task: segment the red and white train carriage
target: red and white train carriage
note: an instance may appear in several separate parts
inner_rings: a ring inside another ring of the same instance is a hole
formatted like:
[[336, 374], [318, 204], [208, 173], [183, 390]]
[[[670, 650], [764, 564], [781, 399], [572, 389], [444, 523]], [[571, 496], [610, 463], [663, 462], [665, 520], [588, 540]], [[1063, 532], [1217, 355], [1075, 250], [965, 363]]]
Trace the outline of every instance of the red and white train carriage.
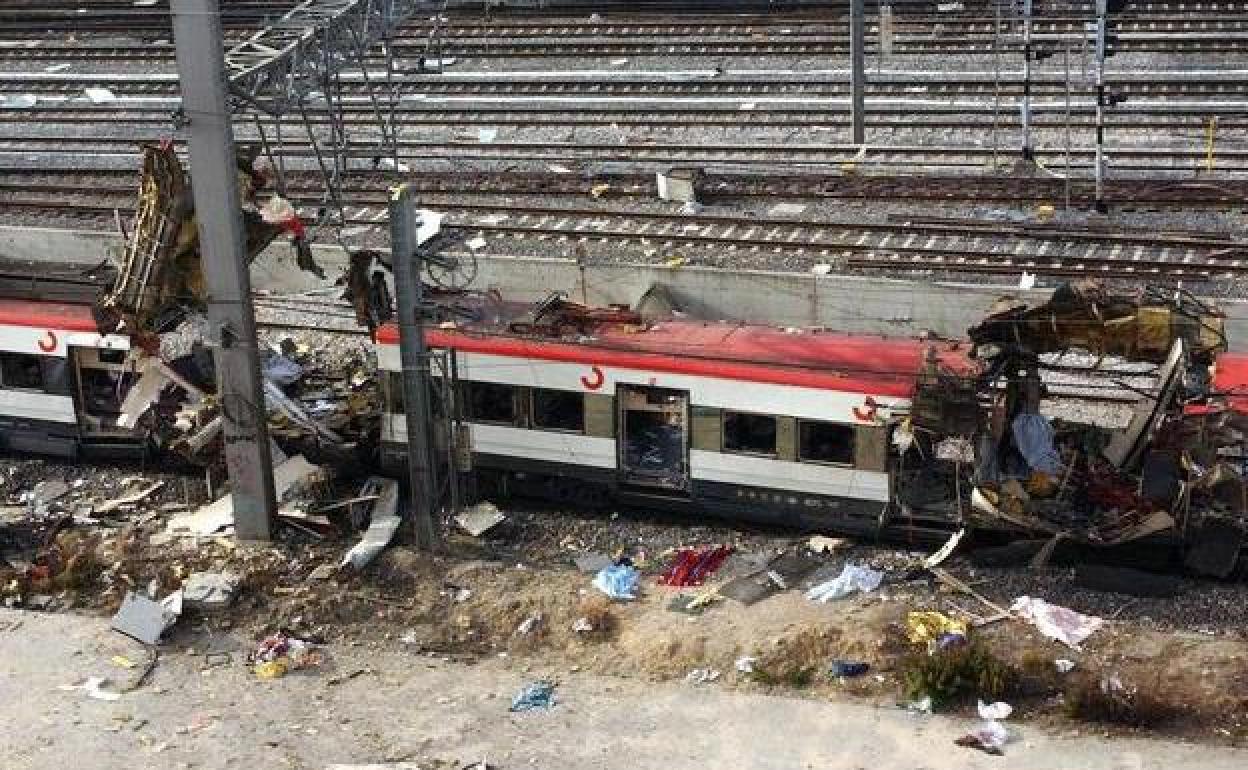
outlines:
[[[653, 323], [597, 322], [569, 334], [541, 335], [495, 319], [493, 323], [460, 323], [426, 331], [428, 346], [453, 355], [460, 411], [467, 425], [474, 475], [488, 488], [535, 493], [577, 503], [596, 503], [609, 497], [739, 518], [777, 520], [801, 526], [874, 534], [895, 526], [935, 538], [945, 535], [954, 522], [944, 511], [925, 516], [908, 509], [905, 522], [894, 520], [892, 427], [907, 414], [920, 374], [932, 357], [947, 369], [971, 372], [964, 345], [947, 341], [889, 338], [735, 323], [665, 320]], [[390, 325], [378, 330], [378, 366], [389, 374], [382, 437], [383, 456], [393, 465], [407, 448], [402, 411], [397, 327]]]
[[4, 299], [0, 301], [0, 449], [72, 456], [84, 450], [134, 450], [137, 446], [133, 432], [116, 427], [123, 398], [134, 378], [127, 365], [131, 342], [130, 336], [101, 332], [90, 305], [17, 299]]

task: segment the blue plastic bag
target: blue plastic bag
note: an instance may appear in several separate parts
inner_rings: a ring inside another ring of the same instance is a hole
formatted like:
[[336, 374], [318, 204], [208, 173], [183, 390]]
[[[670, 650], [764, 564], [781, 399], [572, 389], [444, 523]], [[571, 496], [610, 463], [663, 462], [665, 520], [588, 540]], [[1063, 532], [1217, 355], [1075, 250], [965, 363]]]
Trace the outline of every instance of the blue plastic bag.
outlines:
[[639, 571], [633, 567], [626, 565], [612, 564], [599, 571], [593, 581], [593, 585], [612, 599], [632, 600], [636, 599], [639, 582]]
[[526, 685], [514, 699], [510, 708], [510, 712], [519, 712], [535, 710], [548, 710], [556, 704], [554, 693], [555, 686], [551, 682], [540, 681]]

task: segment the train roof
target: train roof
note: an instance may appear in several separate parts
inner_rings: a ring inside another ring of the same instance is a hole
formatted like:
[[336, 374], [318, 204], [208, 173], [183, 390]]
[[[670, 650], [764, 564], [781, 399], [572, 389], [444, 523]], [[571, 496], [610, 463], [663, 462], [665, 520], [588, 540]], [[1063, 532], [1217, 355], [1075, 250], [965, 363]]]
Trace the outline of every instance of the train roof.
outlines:
[[0, 325], [18, 326], [63, 331], [86, 332], [100, 332], [91, 304], [55, 302], [21, 299], [0, 299]]
[[[783, 328], [735, 322], [713, 322], [672, 319], [639, 324], [601, 322], [589, 334], [572, 337], [548, 337], [510, 332], [504, 324], [445, 325], [427, 330], [427, 343], [433, 347], [506, 356], [801, 386], [901, 397], [911, 396], [929, 351], [948, 369], [967, 374], [975, 370], [965, 344], [950, 341], [847, 334], [823, 330]], [[398, 328], [389, 323], [377, 332], [380, 344], [397, 344]]]
[[1225, 396], [1227, 404], [1233, 409], [1241, 413], [1248, 413], [1248, 354], [1238, 353], [1223, 353], [1218, 355], [1215, 362], [1212, 383], [1213, 390]]

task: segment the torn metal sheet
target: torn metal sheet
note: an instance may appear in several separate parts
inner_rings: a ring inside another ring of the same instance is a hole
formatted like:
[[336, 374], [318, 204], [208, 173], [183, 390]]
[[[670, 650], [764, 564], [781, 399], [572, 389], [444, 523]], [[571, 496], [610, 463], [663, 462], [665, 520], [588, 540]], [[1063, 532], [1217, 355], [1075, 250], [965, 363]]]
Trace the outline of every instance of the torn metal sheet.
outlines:
[[164, 633], [176, 623], [182, 612], [182, 593], [179, 589], [160, 601], [156, 601], [133, 592], [127, 594], [111, 623], [111, 628], [145, 644], [157, 644]]
[[108, 513], [122, 507], [135, 504], [142, 501], [164, 487], [164, 481], [158, 481], [150, 485], [128, 494], [109, 500], [94, 507], [94, 513], [99, 514]]
[[187, 608], [205, 612], [217, 611], [227, 608], [233, 601], [241, 584], [241, 577], [235, 573], [225, 572], [196, 572], [190, 574], [182, 584], [183, 602]]
[[465, 531], [474, 537], [479, 537], [502, 522], [506, 520], [506, 516], [493, 504], [487, 501], [476, 504], [455, 516], [455, 522]]
[[1144, 448], [1151, 439], [1173, 404], [1175, 393], [1181, 381], [1183, 371], [1184, 347], [1182, 340], [1175, 340], [1159, 372], [1159, 382], [1155, 398], [1142, 400], [1135, 410], [1130, 424], [1126, 430], [1116, 433], [1103, 454], [1117, 469], [1130, 469], [1137, 465]]
[[952, 554], [968, 531], [964, 528], [954, 533], [939, 550], [930, 555], [924, 559], [924, 566], [929, 569], [942, 563]]
[[361, 541], [345, 554], [340, 566], [350, 565], [357, 570], [363, 569], [368, 564], [390, 544], [401, 525], [401, 519], [397, 512], [398, 508], [399, 487], [397, 481], [390, 479], [381, 479], [378, 488], [378, 498], [372, 507], [370, 524]]

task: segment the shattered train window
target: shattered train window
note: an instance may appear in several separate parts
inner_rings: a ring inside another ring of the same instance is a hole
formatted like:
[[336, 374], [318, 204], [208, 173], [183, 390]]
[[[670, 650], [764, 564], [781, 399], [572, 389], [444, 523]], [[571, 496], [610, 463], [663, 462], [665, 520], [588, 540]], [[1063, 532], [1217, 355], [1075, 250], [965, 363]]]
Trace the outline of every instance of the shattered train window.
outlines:
[[834, 423], [806, 421], [799, 421], [799, 456], [801, 460], [842, 464], [852, 464], [854, 459], [854, 440], [855, 430], [853, 426]]
[[584, 398], [582, 393], [542, 389], [533, 389], [532, 394], [532, 417], [534, 426], [545, 429], [580, 432], [584, 430]]
[[43, 390], [43, 376], [41, 368], [40, 357], [35, 355], [12, 353], [0, 354], [0, 386], [9, 389], [20, 389]]
[[725, 411], [723, 418], [723, 448], [728, 451], [764, 454], [776, 454], [777, 423], [775, 416]]
[[88, 414], [100, 417], [115, 417], [120, 415], [122, 401], [137, 377], [134, 372], [107, 369], [83, 368], [80, 372], [82, 393]]
[[515, 417], [515, 389], [511, 386], [492, 383], [470, 382], [465, 384], [465, 411], [469, 419], [487, 422], [512, 423]]

